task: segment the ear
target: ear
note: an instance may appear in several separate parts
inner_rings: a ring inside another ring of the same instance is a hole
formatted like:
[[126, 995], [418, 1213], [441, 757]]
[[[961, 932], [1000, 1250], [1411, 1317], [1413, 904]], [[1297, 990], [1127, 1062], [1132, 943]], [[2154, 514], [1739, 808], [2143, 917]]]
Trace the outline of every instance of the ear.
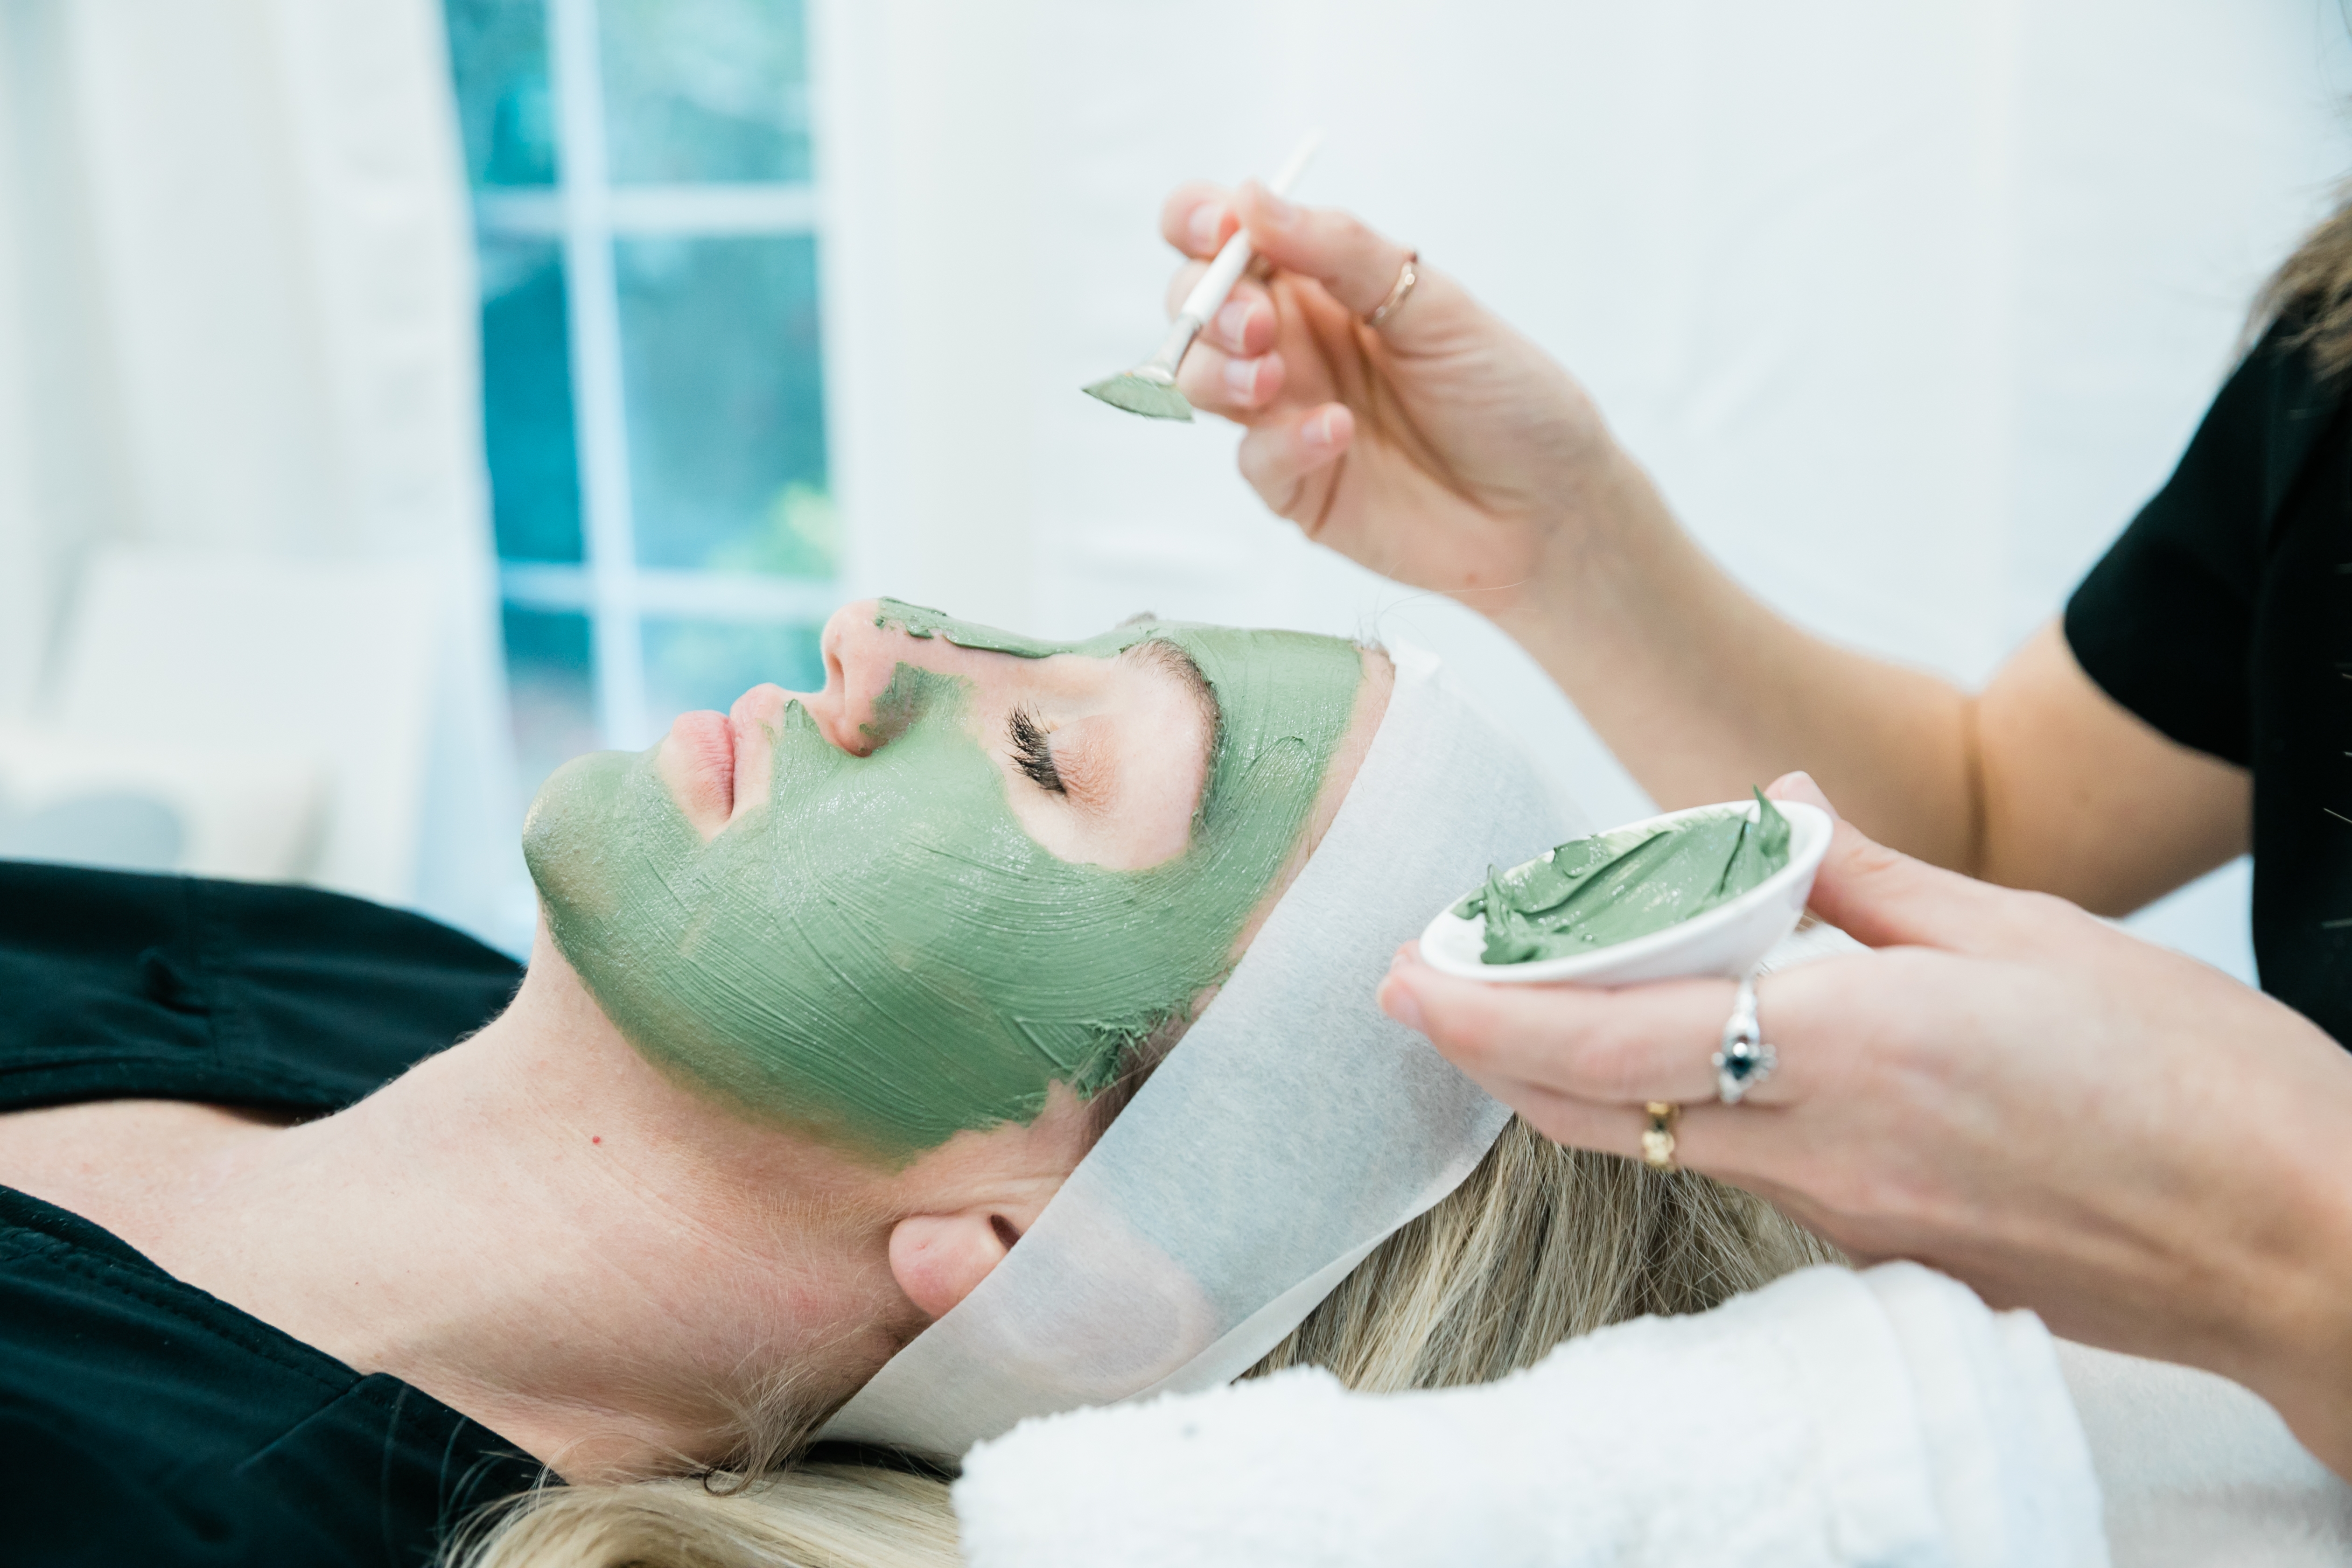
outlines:
[[902, 1219], [892, 1228], [888, 1247], [889, 1265], [896, 1281], [910, 1301], [934, 1321], [957, 1305], [1003, 1260], [1020, 1233], [1003, 1214], [983, 1207], [950, 1215], [917, 1215]]

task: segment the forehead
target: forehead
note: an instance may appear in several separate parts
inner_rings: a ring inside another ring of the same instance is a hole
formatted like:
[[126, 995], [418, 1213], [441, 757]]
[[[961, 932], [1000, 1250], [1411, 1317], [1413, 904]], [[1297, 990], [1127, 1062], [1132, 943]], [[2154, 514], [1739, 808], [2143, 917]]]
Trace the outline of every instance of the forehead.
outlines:
[[1142, 656], [1160, 660], [1182, 656], [1168, 668], [1212, 695], [1218, 734], [1211, 796], [1222, 794], [1228, 770], [1255, 768], [1272, 745], [1294, 742], [1311, 760], [1310, 770], [1318, 773], [1348, 721], [1363, 671], [1359, 648], [1345, 639], [1297, 632], [1248, 630], [1143, 618], [1080, 642], [1060, 642], [989, 627], [893, 599], [877, 601], [876, 626], [893, 626], [918, 639], [937, 638], [958, 647], [1040, 660], [1066, 653], [1107, 658], [1144, 650]]

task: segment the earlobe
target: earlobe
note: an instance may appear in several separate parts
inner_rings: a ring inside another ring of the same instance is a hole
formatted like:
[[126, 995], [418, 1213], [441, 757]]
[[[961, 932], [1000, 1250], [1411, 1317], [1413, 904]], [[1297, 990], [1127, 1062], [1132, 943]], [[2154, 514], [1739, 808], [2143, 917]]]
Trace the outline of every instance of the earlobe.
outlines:
[[887, 1249], [891, 1272], [908, 1300], [934, 1321], [958, 1304], [1003, 1259], [1019, 1233], [1005, 1216], [985, 1208], [955, 1214], [909, 1215], [892, 1228]]

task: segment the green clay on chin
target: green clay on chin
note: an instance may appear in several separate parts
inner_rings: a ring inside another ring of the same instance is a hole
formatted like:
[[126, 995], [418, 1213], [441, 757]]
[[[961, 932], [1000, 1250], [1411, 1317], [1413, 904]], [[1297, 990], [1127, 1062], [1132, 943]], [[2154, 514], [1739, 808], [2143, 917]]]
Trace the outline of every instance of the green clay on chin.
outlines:
[[1108, 658], [1145, 640], [1172, 643], [1202, 669], [1219, 710], [1213, 750], [1187, 848], [1162, 865], [1126, 871], [1060, 860], [1030, 838], [1013, 811], [1004, 773], [971, 731], [966, 682], [902, 662], [876, 709], [872, 731], [885, 743], [862, 759], [832, 745], [800, 703], [788, 704], [776, 739], [772, 793], [704, 844], [655, 773], [655, 752], [590, 754], [557, 771], [532, 805], [523, 845], [557, 946], [631, 1044], [668, 1074], [750, 1114], [902, 1161], [966, 1130], [1034, 1118], [1056, 1081], [1090, 1096], [1116, 1079], [1130, 1047], [1188, 1008], [1230, 970], [1241, 928], [1299, 841], [1362, 678], [1359, 650], [1344, 639], [1145, 621], [1078, 644], [1046, 643], [884, 600], [881, 619], [915, 636], [1034, 659], [1066, 654]]
[[1666, 929], [1750, 890], [1789, 864], [1790, 828], [1786, 818], [1757, 790], [1758, 820], [1738, 814], [1689, 819], [1664, 829], [1620, 830], [1563, 844], [1538, 859], [1507, 873], [1490, 869], [1486, 887], [1454, 907], [1460, 918], [1485, 917], [1485, 963], [1505, 964], [1574, 955]]

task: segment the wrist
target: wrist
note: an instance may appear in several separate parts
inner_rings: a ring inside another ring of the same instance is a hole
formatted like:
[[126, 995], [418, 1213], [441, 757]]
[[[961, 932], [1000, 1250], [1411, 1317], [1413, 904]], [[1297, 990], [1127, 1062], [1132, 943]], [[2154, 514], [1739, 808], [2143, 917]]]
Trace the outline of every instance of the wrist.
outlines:
[[1595, 437], [1592, 449], [1556, 476], [1555, 482], [1530, 497], [1528, 525], [1533, 543], [1522, 591], [1492, 617], [1500, 622], [1514, 618], [1548, 617], [1578, 611], [1600, 582], [1622, 574], [1630, 548], [1664, 510], [1654, 487], [1637, 461], [1605, 429]]
[[1604, 429], [1597, 438], [1595, 449], [1549, 491], [1534, 499], [1530, 526], [1535, 539], [1527, 580], [1507, 604], [1481, 606], [1495, 623], [1561, 676], [1553, 658], [1570, 651], [1548, 646], [1573, 637], [1580, 647], [1630, 630], [1637, 634], [1662, 614], [1672, 620], [1685, 554], [1695, 553], [1646, 469]]
[[2245, 1369], [2234, 1374], [2274, 1405], [2302, 1443], [2338, 1475], [2352, 1479], [2352, 1104], [2326, 1129], [2311, 1126], [2319, 1118], [2299, 1119], [2294, 1136], [2300, 1154], [2278, 1199], [2296, 1239], [2291, 1255], [2274, 1258], [2266, 1278], [2243, 1294], [2251, 1308], [2242, 1350]]

